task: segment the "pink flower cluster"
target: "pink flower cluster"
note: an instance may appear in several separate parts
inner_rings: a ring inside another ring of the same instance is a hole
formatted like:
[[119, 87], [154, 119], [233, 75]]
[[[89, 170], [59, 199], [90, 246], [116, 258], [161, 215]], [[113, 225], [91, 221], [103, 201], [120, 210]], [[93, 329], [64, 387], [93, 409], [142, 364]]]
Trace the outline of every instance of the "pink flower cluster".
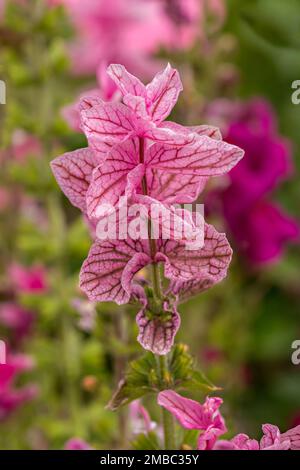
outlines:
[[172, 390], [166, 390], [158, 394], [158, 404], [162, 406], [172, 413], [179, 422], [185, 429], [201, 431], [198, 440], [198, 444], [197, 448], [200, 450], [254, 450], [300, 450], [300, 425], [282, 434], [276, 425], [266, 424], [262, 425], [263, 436], [259, 442], [245, 434], [239, 434], [230, 440], [220, 440], [219, 437], [227, 432], [224, 420], [219, 410], [223, 399], [215, 397], [207, 398], [203, 405], [193, 400], [181, 396]]
[[[52, 163], [52, 169], [60, 187], [73, 204], [81, 209], [94, 225], [103, 215], [103, 205], [108, 203], [116, 208], [121, 197], [125, 195], [130, 203], [140, 203], [148, 207], [153, 203], [159, 204], [167, 211], [181, 218], [182, 212], [174, 209], [173, 204], [195, 201], [209, 177], [223, 175], [233, 168], [243, 155], [242, 149], [222, 141], [218, 129], [208, 126], [184, 127], [166, 119], [177, 101], [182, 85], [178, 72], [169, 65], [146, 86], [121, 65], [111, 65], [107, 71], [122, 95], [122, 102], [105, 102], [97, 96], [84, 97], [80, 104], [81, 126], [88, 140], [88, 148], [80, 149], [57, 158]], [[125, 304], [135, 297], [140, 300], [143, 307], [137, 317], [140, 333], [138, 339], [144, 347], [158, 354], [165, 354], [171, 347], [180, 322], [175, 304], [169, 301], [170, 295], [178, 299], [188, 293], [193, 294], [200, 292], [221, 281], [226, 275], [232, 252], [225, 235], [218, 233], [211, 225], [205, 225], [204, 245], [201, 249], [187, 250], [183, 240], [177, 240], [173, 231], [168, 239], [157, 239], [154, 246], [146, 239], [135, 240], [131, 238], [102, 240], [96, 239], [80, 272], [80, 285], [91, 301], [114, 301], [119, 304]], [[162, 300], [162, 310], [159, 315], [151, 310], [151, 305], [141, 285], [133, 279], [144, 266], [163, 263], [165, 277], [171, 282]]]

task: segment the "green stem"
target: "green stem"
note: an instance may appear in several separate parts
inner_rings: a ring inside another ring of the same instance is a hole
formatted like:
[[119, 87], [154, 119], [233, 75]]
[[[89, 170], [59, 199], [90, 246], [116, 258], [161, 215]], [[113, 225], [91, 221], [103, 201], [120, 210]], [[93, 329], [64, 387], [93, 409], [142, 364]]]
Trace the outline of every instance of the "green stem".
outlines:
[[[163, 427], [164, 431], [165, 446], [165, 450], [175, 450], [175, 430], [173, 416], [164, 408], [162, 408]], [[168, 360], [167, 356], [159, 356], [160, 375], [162, 388], [168, 388], [168, 385], [164, 385], [169, 381], [165, 379], [167, 379], [169, 374], [168, 365]]]
[[[152, 229], [151, 220], [149, 217], [148, 222], [148, 233], [149, 245], [152, 261], [153, 261], [151, 265], [152, 269], [153, 293], [157, 306], [162, 306], [163, 294], [161, 284], [160, 272], [158, 263], [154, 262], [157, 251], [156, 241], [152, 236]], [[167, 410], [163, 408], [162, 413], [165, 444], [165, 450], [174, 450], [175, 448], [174, 423], [172, 415]], [[162, 390], [169, 387], [169, 373], [167, 356], [158, 356], [160, 381]], [[144, 138], [139, 138], [140, 159], [140, 163], [144, 163]], [[146, 177], [144, 175], [142, 182], [143, 195], [148, 195], [148, 190]]]

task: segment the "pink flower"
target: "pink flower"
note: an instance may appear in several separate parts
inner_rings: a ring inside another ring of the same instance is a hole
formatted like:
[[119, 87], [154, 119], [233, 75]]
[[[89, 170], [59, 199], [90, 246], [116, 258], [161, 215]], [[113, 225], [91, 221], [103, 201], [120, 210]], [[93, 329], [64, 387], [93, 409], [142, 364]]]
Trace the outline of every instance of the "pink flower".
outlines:
[[[106, 103], [99, 101], [98, 105], [92, 100], [86, 99], [82, 105], [82, 126], [95, 153], [88, 149], [79, 150], [62, 156], [52, 162], [52, 168], [57, 179], [64, 192], [70, 199], [72, 203], [87, 213], [90, 218], [97, 218], [97, 208], [108, 202], [114, 206], [122, 195], [130, 196], [136, 190], [140, 191], [142, 178], [146, 176], [149, 189], [149, 196], [168, 203], [190, 202], [196, 198], [209, 176], [217, 176], [229, 171], [243, 156], [243, 152], [238, 148], [221, 141], [217, 129], [207, 126], [202, 126], [187, 128], [171, 122], [163, 122], [175, 104], [182, 86], [178, 73], [168, 65], [166, 69], [158, 74], [150, 84], [146, 87], [135, 77], [128, 73], [123, 66], [113, 65], [107, 70], [119, 87], [124, 97], [124, 103]], [[147, 138], [157, 142], [153, 144], [141, 144], [135, 136], [141, 139]], [[162, 181], [169, 179], [168, 188]], [[173, 144], [173, 147], [166, 147], [165, 144]]]
[[83, 440], [75, 437], [76, 438], [71, 438], [71, 439], [67, 441], [64, 447], [65, 450], [93, 450], [91, 446]]
[[300, 425], [282, 434], [278, 427], [270, 424], [265, 424], [262, 426], [263, 436], [259, 442], [245, 434], [239, 434], [230, 440], [218, 440], [219, 437], [227, 432], [223, 417], [219, 412], [219, 408], [222, 403], [222, 398], [207, 398], [204, 404], [202, 405], [195, 401], [181, 396], [172, 390], [166, 390], [158, 394], [158, 404], [168, 410], [179, 422], [185, 429], [202, 431], [198, 439], [198, 450], [286, 450], [290, 449], [295, 450], [300, 450]]
[[197, 430], [202, 431], [198, 439], [198, 450], [209, 450], [213, 448], [218, 437], [219, 436], [227, 432], [223, 417], [219, 412], [219, 408], [222, 403], [222, 399], [215, 397], [208, 397], [203, 405], [193, 400], [183, 397], [171, 390], [166, 390], [158, 394], [158, 404], [166, 409], [175, 416], [175, 417], [184, 428], [191, 430]]
[[9, 271], [9, 276], [14, 288], [19, 292], [30, 293], [40, 293], [44, 292], [47, 288], [46, 278], [46, 274], [45, 269], [41, 266], [33, 266], [28, 268], [16, 263], [15, 263], [10, 266]]
[[281, 442], [285, 442], [283, 441], [288, 440], [290, 441], [290, 449], [293, 450], [300, 450], [300, 425], [299, 425], [295, 427], [282, 434], [281, 434], [280, 438]]
[[[82, 127], [89, 141], [89, 147], [66, 154], [54, 160], [51, 165], [55, 176], [63, 191], [74, 205], [80, 208], [93, 224], [107, 214], [115, 215], [115, 209], [125, 195], [130, 203], [139, 202], [148, 210], [143, 216], [148, 228], [150, 219], [153, 227], [164, 225], [164, 217], [149, 215], [148, 208], [155, 203], [172, 218], [172, 226], [166, 241], [160, 232], [154, 251], [146, 236], [135, 239], [115, 236], [108, 240], [96, 240], [81, 270], [80, 285], [91, 301], [114, 301], [120, 305], [136, 298], [143, 305], [137, 316], [139, 331], [138, 339], [144, 348], [159, 354], [165, 354], [170, 350], [180, 323], [180, 318], [176, 309], [176, 302], [182, 297], [202, 291], [221, 281], [226, 275], [231, 256], [231, 249], [224, 235], [217, 232], [209, 224], [204, 227], [204, 247], [187, 250], [184, 241], [191, 240], [190, 233], [178, 241], [178, 225], [190, 229], [195, 227], [193, 215], [189, 212], [173, 207], [172, 203], [183, 203], [195, 200], [209, 177], [226, 173], [243, 157], [243, 150], [222, 141], [218, 129], [207, 126], [202, 126], [187, 128], [171, 122], [164, 122], [175, 104], [182, 87], [178, 72], [169, 65], [146, 86], [122, 66], [113, 65], [107, 70], [123, 94], [123, 103], [108, 103], [92, 98], [85, 98], [81, 104]], [[164, 299], [160, 315], [146, 297], [141, 283], [133, 282], [138, 271], [146, 266], [163, 262], [166, 277], [171, 281], [166, 294], [173, 299]], [[117, 211], [119, 225], [127, 225], [131, 218]]]
[[238, 245], [251, 263], [259, 265], [279, 260], [283, 255], [287, 243], [291, 241], [300, 241], [300, 227], [298, 222], [286, 215], [278, 205], [260, 200], [243, 211], [235, 211], [238, 195], [233, 191], [227, 190], [223, 198], [224, 208], [224, 212], [229, 228], [233, 234]]
[[[192, 129], [190, 131], [178, 125], [175, 129], [168, 125], [164, 125], [163, 121], [168, 115], [176, 103], [182, 86], [178, 72], [168, 65], [164, 71], [159, 73], [147, 87], [148, 92], [146, 96], [146, 87], [135, 77], [128, 73], [124, 67], [116, 65], [108, 69], [112, 77], [116, 82], [124, 96], [123, 103], [106, 103], [100, 100], [85, 98], [81, 104], [81, 125], [91, 148], [105, 156], [110, 149], [117, 144], [134, 137], [147, 138], [157, 142], [182, 146], [194, 142], [195, 136]], [[112, 73], [116, 68], [118, 72]]]
[[11, 145], [9, 149], [0, 152], [0, 161], [4, 159], [9, 159], [13, 158], [17, 163], [23, 163], [28, 156], [40, 156], [42, 151], [41, 149], [41, 145], [38, 139], [21, 129], [16, 129], [13, 134]]
[[6, 365], [0, 365], [0, 421], [6, 419], [12, 413], [25, 403], [34, 399], [37, 395], [38, 391], [36, 386], [31, 384], [24, 386], [21, 388], [15, 388], [13, 384], [19, 373], [29, 370], [33, 367], [33, 363], [30, 357], [22, 355], [9, 355]]
[[215, 21], [214, 28], [219, 28], [223, 23], [225, 16], [225, 5], [223, 0], [156, 0], [164, 5], [168, 28], [167, 27], [168, 35], [165, 40], [165, 46], [171, 49], [184, 49], [192, 46], [197, 39], [205, 40], [205, 35], [206, 23], [208, 20], [207, 16], [210, 15], [210, 27], [212, 22], [211, 17], [213, 16]]
[[213, 450], [290, 450], [288, 449], [296, 450], [300, 450], [300, 427], [292, 429], [283, 434], [281, 434], [278, 427], [270, 424], [265, 424], [262, 426], [263, 436], [259, 442], [253, 439], [251, 439], [245, 434], [239, 434], [229, 441], [223, 440], [219, 440], [215, 445]]
[[115, 84], [106, 73], [106, 69], [104, 64], [102, 63], [98, 68], [97, 74], [98, 88], [97, 88], [83, 92], [79, 97], [79, 99], [73, 104], [66, 106], [62, 109], [62, 114], [65, 119], [71, 128], [75, 131], [79, 132], [81, 131], [80, 120], [80, 110], [79, 105], [80, 101], [86, 99], [84, 98], [91, 97], [97, 99], [101, 99], [105, 101], [117, 101], [120, 97], [120, 95]]
[[137, 0], [113, 0], [109, 2], [105, 0], [88, 0], [84, 2], [76, 0], [63, 0], [77, 33], [77, 37], [71, 47], [71, 53], [75, 71], [79, 73], [87, 73], [95, 71], [101, 61], [112, 62], [116, 61], [124, 63], [135, 71], [143, 74], [152, 72], [154, 63], [150, 55], [155, 52], [166, 36], [167, 23], [160, 4], [152, 0], [143, 1]]

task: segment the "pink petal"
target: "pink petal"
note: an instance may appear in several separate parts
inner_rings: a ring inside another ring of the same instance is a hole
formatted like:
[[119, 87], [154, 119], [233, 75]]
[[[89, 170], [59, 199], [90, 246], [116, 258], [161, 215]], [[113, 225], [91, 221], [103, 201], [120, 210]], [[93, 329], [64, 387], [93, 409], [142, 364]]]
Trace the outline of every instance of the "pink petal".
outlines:
[[81, 111], [81, 116], [82, 126], [84, 131], [91, 146], [96, 150], [103, 152], [107, 146], [112, 146], [125, 140], [128, 136], [135, 128], [135, 119], [131, 110], [121, 103], [101, 102], [95, 106]]
[[197, 442], [197, 449], [200, 450], [213, 450], [215, 447], [216, 442], [219, 436], [225, 433], [227, 431], [224, 429], [213, 426], [215, 425], [211, 425], [201, 434], [200, 435]]
[[295, 427], [282, 434], [281, 435], [281, 442], [288, 440], [290, 441], [290, 449], [293, 450], [300, 450], [300, 425], [299, 425]]
[[177, 296], [179, 301], [183, 301], [189, 298], [199, 294], [207, 290], [212, 287], [217, 283], [221, 281], [217, 278], [213, 278], [215, 277], [209, 275], [207, 276], [202, 276], [199, 280], [199, 278], [192, 279], [184, 281], [175, 279], [170, 282], [169, 289], [168, 291], [172, 293]]
[[128, 94], [123, 97], [123, 103], [127, 105], [138, 117], [143, 119], [148, 121], [149, 117], [148, 112], [147, 113], [145, 98], [140, 96], [134, 96], [130, 94]]
[[159, 393], [158, 396], [158, 405], [162, 406], [168, 410], [179, 422], [184, 428], [193, 430], [194, 429], [203, 429], [202, 414], [202, 407], [199, 403], [195, 401], [181, 396], [172, 390], [166, 390]]
[[195, 401], [181, 396], [172, 390], [166, 390], [158, 394], [158, 404], [162, 406], [172, 413], [182, 426], [187, 429], [206, 430], [210, 428], [216, 420], [216, 426], [220, 427], [224, 432], [225, 428], [223, 424], [223, 420], [220, 420], [221, 416], [218, 412], [218, 409], [222, 403], [222, 399], [217, 397], [207, 398], [203, 406]]
[[252, 439], [250, 439], [248, 435], [244, 434], [237, 434], [231, 441], [238, 450], [259, 450], [259, 444], [256, 440]]
[[163, 201], [168, 204], [183, 203], [191, 203], [196, 200], [199, 195], [203, 190], [207, 181], [207, 178], [196, 176], [198, 175], [189, 175], [172, 173], [168, 173], [163, 170], [149, 168], [147, 171], [147, 182], [149, 190], [149, 194], [154, 198], [160, 201]]
[[221, 175], [230, 171], [238, 162], [242, 158], [244, 154], [243, 150], [235, 146], [226, 143], [222, 141], [217, 141], [206, 136], [202, 136], [197, 139], [195, 143], [180, 148], [168, 147], [157, 144], [151, 146], [147, 154], [147, 163], [153, 167], [166, 170], [171, 173], [179, 172], [186, 174], [196, 174], [204, 177]]
[[[123, 304], [128, 302], [131, 294], [131, 282], [134, 274], [151, 261], [145, 252], [148, 247], [142, 245], [140, 241], [129, 240], [122, 240], [96, 241], [91, 248], [88, 257], [83, 264], [80, 273], [80, 287], [87, 295], [90, 301], [114, 301], [118, 304]], [[134, 255], [143, 255], [143, 257], [139, 256]], [[129, 261], [131, 262], [128, 266]]]
[[155, 126], [152, 122], [148, 122], [144, 124], [143, 131], [144, 132], [143, 136], [154, 141], [155, 142], [160, 143], [165, 145], [167, 144], [169, 145], [182, 147], [195, 142], [196, 138], [196, 134], [192, 133], [180, 133], [166, 127], [160, 126]]
[[264, 435], [261, 439], [260, 444], [260, 448], [263, 449], [272, 445], [278, 442], [280, 442], [280, 431], [278, 427], [270, 424], [263, 424], [262, 428]]
[[117, 64], [111, 64], [107, 69], [107, 73], [116, 84], [121, 91], [124, 96], [130, 94], [134, 96], [138, 96], [145, 97], [146, 95], [146, 89], [142, 82], [136, 77], [129, 73], [124, 66]]
[[178, 99], [179, 94], [183, 88], [178, 71], [174, 69], [168, 64], [166, 68], [155, 76], [151, 83], [147, 85], [147, 100], [149, 112], [155, 122], [160, 123], [168, 116], [175, 105]]
[[193, 133], [197, 135], [197, 136], [201, 136], [205, 135], [216, 140], [222, 140], [222, 136], [220, 131], [219, 128], [212, 126], [207, 125], [191, 126], [183, 126], [174, 122], [170, 121], [164, 121], [159, 127], [169, 129], [182, 134], [189, 134]]
[[164, 310], [164, 314], [169, 311], [169, 315], [167, 319], [149, 312], [145, 305], [137, 315], [136, 319], [139, 330], [138, 341], [144, 349], [149, 350], [154, 354], [161, 355], [167, 354], [171, 349], [173, 345], [175, 336], [180, 326], [180, 317], [175, 307], [171, 310], [165, 302]]
[[204, 239], [205, 243], [203, 248], [198, 250], [187, 250], [185, 244], [170, 240], [163, 241], [160, 250], [165, 256], [165, 276], [171, 280], [190, 280], [194, 278], [202, 279], [211, 276], [215, 284], [226, 276], [228, 267], [231, 261], [232, 251], [226, 238], [225, 234], [221, 234], [216, 231], [212, 225], [205, 224], [205, 228]]
[[134, 182], [138, 185], [144, 173], [143, 165], [138, 166], [138, 160], [139, 144], [137, 139], [129, 139], [121, 145], [115, 146], [108, 154], [105, 162], [94, 170], [90, 186], [87, 192], [87, 204], [88, 216], [92, 218], [98, 216], [101, 209], [101, 215], [104, 215], [103, 209], [103, 205], [107, 204], [112, 207], [117, 205], [120, 197], [125, 194], [128, 183], [128, 176], [134, 169], [134, 181], [131, 175], [131, 185], [134, 186]]
[[139, 434], [142, 433], [147, 433], [151, 432], [156, 425], [156, 423], [152, 422], [149, 414], [147, 410], [141, 404], [140, 400], [136, 400], [131, 402], [129, 406], [129, 416], [130, 426], [132, 429], [133, 433]]
[[73, 205], [85, 212], [86, 210], [86, 195], [91, 179], [93, 170], [100, 162], [99, 158], [89, 147], [84, 149], [80, 149], [73, 152], [67, 153], [57, 158], [51, 162], [51, 168], [58, 183], [64, 193], [69, 199]]

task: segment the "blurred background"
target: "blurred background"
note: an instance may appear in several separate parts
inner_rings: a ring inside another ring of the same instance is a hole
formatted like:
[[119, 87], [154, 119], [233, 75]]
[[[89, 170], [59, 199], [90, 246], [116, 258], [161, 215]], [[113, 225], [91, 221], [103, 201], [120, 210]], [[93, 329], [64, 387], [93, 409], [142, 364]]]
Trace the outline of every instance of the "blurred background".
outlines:
[[[218, 286], [180, 306], [182, 326], [176, 340], [186, 343], [206, 376], [220, 388], [225, 403], [222, 410], [232, 434], [246, 432], [256, 438], [264, 421], [276, 424], [283, 430], [300, 423], [300, 366], [291, 364], [292, 342], [300, 338], [300, 257], [299, 242], [300, 90], [300, 60], [300, 0], [109, 0], [0, 0], [0, 78], [6, 86], [6, 101], [2, 92], [0, 108], [0, 243], [0, 338], [7, 344], [7, 366], [0, 366], [0, 449], [61, 449], [72, 436], [82, 437], [95, 448], [109, 449], [128, 446], [136, 431], [133, 421], [104, 408], [128, 360], [143, 352], [136, 341], [135, 310], [108, 304], [92, 304], [78, 289], [78, 272], [92, 242], [82, 215], [63, 196], [50, 171], [49, 161], [62, 153], [86, 146], [85, 136], [80, 133], [76, 102], [85, 93], [94, 93], [106, 100], [114, 99], [114, 91], [105, 74], [105, 67], [112, 62], [121, 63], [146, 82], [169, 61], [180, 72], [184, 88], [171, 119], [186, 125], [209, 123], [221, 127], [224, 139], [243, 148], [246, 156], [227, 178], [214, 180], [198, 200], [205, 203], [206, 219], [227, 233], [234, 251], [229, 277]], [[159, 412], [151, 399], [146, 403], [154, 420]]]

